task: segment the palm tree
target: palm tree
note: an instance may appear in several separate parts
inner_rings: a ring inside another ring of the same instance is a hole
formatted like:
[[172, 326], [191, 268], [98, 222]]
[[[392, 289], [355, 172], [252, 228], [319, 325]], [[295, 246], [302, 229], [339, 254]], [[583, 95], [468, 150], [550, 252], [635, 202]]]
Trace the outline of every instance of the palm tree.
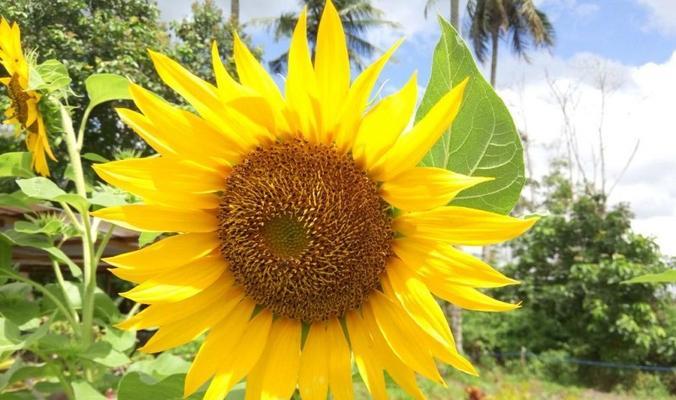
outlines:
[[528, 61], [527, 50], [531, 43], [537, 47], [552, 47], [554, 42], [554, 30], [547, 16], [535, 6], [533, 0], [469, 0], [467, 6], [470, 23], [469, 30], [469, 37], [471, 41], [476, 55], [479, 61], [484, 62], [487, 57], [487, 43], [491, 43], [491, 84], [495, 87], [496, 79], [499, 38], [506, 38], [511, 41], [512, 50], [517, 54]]
[[[397, 27], [395, 23], [385, 20], [383, 11], [373, 6], [370, 0], [333, 0], [334, 5], [340, 14], [347, 39], [347, 43], [350, 60], [356, 68], [361, 69], [365, 66], [362, 57], [370, 58], [378, 49], [366, 39], [365, 34], [369, 29], [384, 26]], [[319, 24], [326, 0], [299, 0], [300, 5], [307, 7], [307, 31], [308, 39], [313, 56], [315, 47]], [[282, 14], [278, 18], [258, 21], [269, 26], [274, 32], [276, 41], [283, 37], [291, 37], [299, 15], [291, 12]], [[285, 69], [288, 56], [288, 52], [281, 55], [269, 63], [271, 70], [276, 73], [281, 73]]]
[[[460, 11], [459, 0], [450, 0], [450, 21], [453, 26], [458, 30], [459, 30]], [[429, 11], [433, 5], [439, 1], [437, 0], [427, 0], [424, 10], [424, 14], [427, 19]]]

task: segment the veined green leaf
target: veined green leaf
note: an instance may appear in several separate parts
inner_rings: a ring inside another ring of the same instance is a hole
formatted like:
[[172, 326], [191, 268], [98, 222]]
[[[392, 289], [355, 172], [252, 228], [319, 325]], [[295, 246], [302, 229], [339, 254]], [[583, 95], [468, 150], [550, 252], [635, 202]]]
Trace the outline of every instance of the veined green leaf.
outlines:
[[109, 73], [102, 73], [89, 76], [85, 81], [85, 85], [90, 102], [88, 106], [90, 110], [100, 104], [108, 101], [124, 99], [130, 99], [129, 86], [129, 80], [123, 76]]
[[416, 120], [422, 119], [438, 100], [454, 86], [470, 76], [462, 107], [451, 127], [428, 153], [423, 161], [424, 165], [448, 169], [460, 173], [473, 176], [493, 177], [496, 179], [481, 184], [462, 192], [453, 200], [452, 204], [503, 213], [509, 213], [518, 200], [524, 181], [523, 150], [518, 133], [508, 109], [487, 81], [482, 76], [467, 46], [449, 23], [440, 18], [442, 35], [434, 53], [431, 76], [424, 96], [416, 115]]
[[79, 211], [84, 212], [88, 207], [88, 201], [84, 198], [76, 194], [67, 193], [57, 186], [55, 183], [48, 179], [43, 177], [34, 177], [36, 178], [24, 179], [20, 179], [16, 181], [20, 188], [27, 196], [38, 199], [60, 202], [64, 202], [76, 207]]
[[54, 59], [49, 59], [32, 69], [29, 75], [29, 89], [34, 90], [45, 90], [49, 92], [67, 88], [71, 81], [66, 66], [59, 61]]
[[0, 154], [0, 177], [13, 177], [28, 178], [34, 176], [31, 167], [32, 157], [29, 152], [7, 152], [9, 153]]
[[29, 234], [18, 232], [14, 230], [6, 230], [1, 232], [0, 233], [0, 241], [4, 240], [11, 245], [37, 248], [46, 252], [58, 262], [67, 266], [74, 277], [79, 278], [83, 275], [82, 274], [80, 267], [75, 264], [65, 253], [51, 243], [45, 235], [41, 234]]

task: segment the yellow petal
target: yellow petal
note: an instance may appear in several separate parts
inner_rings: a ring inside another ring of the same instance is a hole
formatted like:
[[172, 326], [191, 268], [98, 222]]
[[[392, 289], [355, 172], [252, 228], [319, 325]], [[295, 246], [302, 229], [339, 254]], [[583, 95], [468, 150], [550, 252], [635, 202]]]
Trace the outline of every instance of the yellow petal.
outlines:
[[420, 345], [416, 334], [417, 330], [413, 323], [404, 313], [403, 309], [379, 292], [375, 292], [363, 306], [365, 320], [374, 319], [392, 351], [407, 365], [421, 374], [436, 382], [443, 384], [443, 380], [438, 371], [431, 356], [425, 348]]
[[216, 255], [203, 258], [194, 262], [169, 271], [143, 283], [130, 290], [120, 295], [140, 303], [152, 304], [161, 303], [174, 302], [186, 299], [197, 294], [208, 287], [216, 281], [228, 268], [227, 264], [220, 255]]
[[[227, 130], [220, 129], [224, 124], [215, 125], [185, 110], [177, 108], [151, 92], [135, 84], [130, 84], [130, 91], [135, 103], [155, 128], [155, 135], [166, 141], [169, 146], [182, 157], [187, 157], [194, 160], [205, 162], [209, 165], [220, 165], [222, 160], [238, 160], [244, 150], [248, 148], [247, 136], [233, 133]], [[208, 144], [208, 146], [195, 146], [196, 143]]]
[[427, 280], [426, 282], [432, 292], [437, 296], [462, 308], [471, 310], [480, 311], [497, 312], [510, 311], [520, 307], [520, 305], [503, 302], [490, 297], [473, 288], [458, 285], [454, 285], [441, 282], [435, 282], [431, 280]]
[[335, 137], [335, 143], [338, 150], [344, 152], [352, 148], [357, 133], [373, 87], [377, 80], [382, 69], [396, 49], [399, 47], [403, 40], [399, 40], [386, 52], [376, 61], [363, 71], [357, 78], [350, 88], [347, 97], [343, 106]]
[[484, 288], [500, 287], [520, 283], [517, 281], [509, 278], [479, 259], [457, 249], [450, 245], [417, 240], [409, 238], [398, 238], [393, 243], [393, 250], [397, 256], [403, 260], [405, 264], [426, 282], [430, 280], [465, 286]]
[[234, 56], [238, 74], [241, 83], [246, 86], [253, 89], [265, 99], [268, 101], [275, 116], [275, 120], [278, 130], [285, 132], [289, 130], [287, 122], [282, 113], [286, 106], [283, 98], [275, 82], [256, 59], [236, 33], [234, 35]]
[[473, 186], [494, 179], [489, 177], [472, 177], [452, 172], [442, 168], [418, 167], [409, 170], [384, 183], [381, 187], [381, 196], [393, 206], [406, 211], [421, 211], [447, 205], [459, 192]]
[[369, 317], [365, 317], [364, 321], [367, 327], [369, 333], [373, 341], [374, 355], [380, 365], [384, 366], [388, 373], [397, 384], [415, 399], [426, 399], [417, 385], [415, 373], [411, 368], [403, 363], [392, 350], [386, 339], [383, 335], [374, 318]]
[[317, 82], [318, 96], [321, 106], [321, 125], [324, 132], [331, 132], [338, 118], [348, 91], [350, 80], [350, 67], [345, 35], [340, 17], [331, 0], [328, 0], [325, 5], [317, 33], [315, 60], [315, 71]]
[[197, 312], [209, 307], [217, 301], [221, 307], [221, 302], [225, 303], [233, 299], [242, 297], [242, 292], [240, 288], [232, 287], [233, 280], [231, 274], [224, 274], [210, 286], [196, 295], [175, 303], [153, 304], [147, 307], [137, 314], [115, 326], [121, 329], [130, 330], [148, 329], [146, 328], [157, 327], [175, 322], [184, 319]]
[[220, 102], [216, 88], [211, 84], [199, 78], [187, 70], [178, 63], [165, 55], [153, 51], [149, 51], [150, 57], [161, 79], [170, 87], [183, 97], [204, 117], [214, 122], [218, 122], [222, 120], [220, 116], [224, 107]]
[[[203, 400], [222, 400], [232, 387], [251, 371], [255, 364], [259, 361], [268, 341], [272, 320], [272, 315], [270, 311], [264, 309], [253, 318], [249, 323], [244, 333], [235, 347], [236, 351], [220, 354], [218, 360], [218, 370], [209, 387], [205, 395]], [[251, 385], [247, 382], [247, 393]]]
[[408, 237], [454, 244], [469, 245], [481, 245], [497, 243], [512, 239], [519, 236], [532, 227], [538, 218], [517, 219], [513, 217], [471, 208], [452, 206], [446, 206], [431, 210], [404, 214], [394, 220], [393, 225], [394, 230]]
[[213, 213], [197, 210], [185, 210], [155, 205], [133, 204], [128, 205], [105, 208], [92, 213], [92, 215], [102, 219], [130, 229], [143, 231], [162, 232], [214, 232], [218, 227], [217, 218]]
[[192, 262], [207, 255], [219, 247], [220, 242], [215, 233], [189, 233], [171, 236], [135, 251], [104, 259], [104, 261], [118, 268], [131, 269], [159, 272]]
[[162, 326], [140, 350], [145, 353], [154, 353], [167, 350], [187, 343], [195, 339], [225, 318], [241, 300], [241, 295], [221, 303], [216, 307], [210, 307], [199, 310], [185, 318]]
[[210, 331], [195, 357], [186, 377], [184, 387], [184, 397], [190, 396], [199, 389], [201, 385], [214, 375], [218, 369], [222, 366], [221, 359], [231, 353], [240, 351], [237, 346], [249, 325], [249, 321], [256, 304], [250, 300], [245, 298], [222, 320]]
[[329, 353], [328, 356], [328, 374], [329, 384], [333, 399], [338, 400], [352, 400], [354, 397], [352, 378], [351, 353], [341, 325], [338, 319], [332, 319], [327, 322], [326, 332], [327, 336], [326, 341]]
[[357, 311], [352, 311], [347, 313], [345, 319], [349, 334], [350, 341], [356, 364], [360, 374], [372, 398], [376, 400], [385, 400], [388, 398], [386, 390], [384, 377], [382, 369], [376, 362], [374, 343], [368, 331], [366, 324]]
[[228, 101], [241, 96], [250, 96], [254, 94], [254, 91], [239, 83], [231, 76], [225, 67], [221, 59], [217, 44], [214, 40], [212, 43], [212, 62], [218, 90], [223, 100]]
[[328, 346], [328, 336], [325, 323], [313, 323], [310, 327], [301, 355], [298, 379], [298, 384], [301, 398], [306, 399], [326, 399], [328, 392], [328, 353], [330, 348]]
[[307, 140], [314, 142], [324, 142], [317, 135], [317, 121], [311, 98], [316, 95], [316, 80], [306, 35], [307, 6], [304, 8], [300, 15], [292, 36], [288, 58], [288, 71], [285, 88], [287, 102], [292, 118], [296, 123], [298, 132]]
[[263, 354], [260, 358], [258, 363], [250, 373], [247, 381], [246, 400], [258, 400], [287, 399], [291, 397], [295, 389], [299, 370], [301, 350], [301, 322], [281, 317], [274, 322], [270, 331], [270, 336]]
[[385, 98], [378, 103], [364, 116], [355, 139], [355, 143], [352, 150], [354, 159], [366, 170], [370, 170], [391, 147], [409, 123], [417, 101], [417, 74], [414, 74], [401, 90]]
[[396, 297], [402, 306], [416, 323], [431, 336], [440, 342], [450, 346], [454, 344], [450, 329], [442, 310], [427, 288], [422, 282], [415, 278], [415, 275], [406, 267], [402, 261], [397, 258], [393, 258], [388, 264], [387, 269], [387, 277], [393, 293]]
[[[213, 209], [218, 207], [220, 202], [218, 195], [214, 192], [223, 190], [225, 186], [225, 179], [217, 173], [194, 167], [184, 161], [161, 157], [150, 157], [152, 158], [122, 160], [103, 164], [94, 164], [93, 168], [101, 178], [110, 184], [144, 198], [146, 203], [162, 205], [170, 207], [194, 209]], [[173, 179], [166, 179], [169, 175]]]
[[386, 181], [407, 170], [415, 167], [451, 124], [460, 108], [464, 92], [468, 79], [465, 79], [439, 100], [425, 116], [425, 117], [416, 124], [411, 131], [401, 136], [379, 164], [375, 166], [372, 172], [377, 180]]

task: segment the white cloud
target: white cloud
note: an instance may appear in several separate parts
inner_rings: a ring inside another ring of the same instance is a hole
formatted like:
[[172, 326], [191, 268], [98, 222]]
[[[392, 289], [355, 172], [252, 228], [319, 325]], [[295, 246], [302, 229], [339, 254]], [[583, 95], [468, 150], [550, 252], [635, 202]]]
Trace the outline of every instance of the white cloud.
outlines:
[[[622, 176], [610, 197], [611, 203], [628, 202], [636, 216], [633, 222], [634, 228], [641, 233], [655, 237], [665, 253], [676, 256], [676, 151], [676, 127], [673, 123], [673, 90], [676, 86], [676, 51], [669, 60], [662, 64], [649, 63], [638, 67], [629, 67], [588, 54], [581, 54], [566, 60], [546, 55], [538, 55], [530, 66], [508, 58], [501, 66], [500, 71], [512, 71], [502, 77], [501, 82], [507, 82], [499, 91], [511, 109], [520, 128], [527, 130], [532, 146], [533, 169], [537, 177], [545, 173], [552, 157], [565, 155], [562, 135], [563, 117], [545, 77], [544, 70], [560, 90], [570, 89], [572, 104], [571, 118], [576, 130], [582, 162], [589, 176], [593, 175], [595, 159], [597, 178], [600, 173], [598, 165], [598, 133], [601, 111], [601, 93], [595, 81], [593, 65], [605, 67], [615, 84], [613, 91], [607, 96], [603, 130], [605, 138], [607, 174], [609, 186]], [[637, 141], [641, 142], [634, 159], [624, 174], [622, 172]]]
[[649, 10], [650, 16], [648, 19], [646, 27], [650, 29], [656, 29], [662, 33], [668, 35], [676, 35], [676, 1], [672, 0], [636, 0], [640, 5], [644, 6]]

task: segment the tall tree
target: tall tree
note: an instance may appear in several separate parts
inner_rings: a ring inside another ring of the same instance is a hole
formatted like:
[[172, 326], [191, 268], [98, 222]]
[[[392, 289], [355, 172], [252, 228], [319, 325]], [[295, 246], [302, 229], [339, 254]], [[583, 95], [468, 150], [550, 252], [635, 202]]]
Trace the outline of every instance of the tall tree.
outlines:
[[[450, 21], [453, 26], [456, 30], [460, 29], [459, 23], [460, 19], [460, 4], [459, 0], [450, 0]], [[427, 0], [424, 10], [425, 17], [427, 17], [429, 12], [432, 6], [438, 2], [438, 0]]]
[[528, 60], [527, 51], [530, 45], [538, 47], [549, 47], [554, 45], [554, 30], [546, 14], [536, 7], [533, 0], [468, 0], [467, 9], [470, 21], [469, 36], [478, 59], [482, 62], [486, 61], [489, 42], [491, 47], [491, 83], [494, 87], [496, 82], [499, 39], [504, 38], [510, 41], [512, 49], [518, 55]]
[[231, 0], [231, 6], [230, 21], [233, 25], [237, 26], [239, 24], [240, 16], [240, 4], [239, 0]]
[[[362, 57], [369, 58], [378, 50], [375, 45], [369, 42], [364, 34], [370, 29], [386, 26], [397, 27], [395, 23], [385, 20], [383, 11], [373, 6], [370, 0], [334, 0], [333, 3], [340, 14], [347, 39], [348, 50], [351, 62], [360, 70], [365, 66]], [[307, 6], [307, 35], [311, 50], [314, 55], [319, 24], [326, 0], [299, 0], [300, 7]], [[259, 21], [271, 28], [274, 32], [276, 41], [284, 37], [290, 38], [300, 15], [290, 12], [281, 15], [277, 18]], [[276, 73], [282, 72], [286, 67], [288, 51], [269, 63], [271, 70]]]
[[[186, 65], [196, 74], [202, 78], [212, 81], [214, 80], [213, 70], [211, 60], [211, 48], [213, 41], [217, 42], [220, 54], [227, 68], [233, 75], [235, 71], [233, 56], [233, 32], [238, 30], [238, 25], [233, 20], [233, 15], [227, 20], [222, 10], [214, 0], [205, 0], [193, 2], [191, 16], [180, 21], [174, 21], [170, 24], [172, 32], [177, 40], [173, 47], [177, 57], [182, 64]], [[240, 37], [247, 43], [248, 37], [240, 32]], [[260, 53], [255, 49], [254, 53], [259, 57]]]

